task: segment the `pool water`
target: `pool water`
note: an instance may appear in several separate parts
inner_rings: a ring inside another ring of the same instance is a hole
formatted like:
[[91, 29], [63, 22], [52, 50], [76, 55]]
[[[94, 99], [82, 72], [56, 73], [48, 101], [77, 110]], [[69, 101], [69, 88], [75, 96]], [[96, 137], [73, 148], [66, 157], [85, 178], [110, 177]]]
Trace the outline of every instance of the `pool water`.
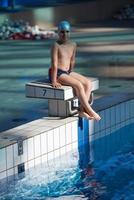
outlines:
[[[90, 151], [83, 154], [79, 151], [73, 151], [69, 152], [65, 155], [46, 164], [43, 164], [31, 170], [21, 174], [13, 179], [9, 180], [5, 184], [1, 183], [0, 192], [0, 200], [31, 200], [29, 199], [36, 200], [64, 199], [77, 200], [81, 199], [92, 200], [134, 200], [134, 135], [133, 137], [134, 124], [131, 124], [111, 134], [99, 139], [93, 141], [91, 146]], [[106, 143], [107, 141], [109, 149], [105, 150]], [[92, 155], [92, 160], [90, 159], [91, 153], [94, 153], [94, 158]]]

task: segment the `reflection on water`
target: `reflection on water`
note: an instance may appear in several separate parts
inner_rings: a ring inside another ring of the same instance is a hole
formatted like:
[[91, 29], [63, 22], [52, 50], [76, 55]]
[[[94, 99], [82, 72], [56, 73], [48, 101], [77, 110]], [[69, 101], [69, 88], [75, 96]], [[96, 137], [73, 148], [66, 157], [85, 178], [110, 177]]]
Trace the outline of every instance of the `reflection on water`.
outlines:
[[[25, 97], [25, 84], [30, 81], [44, 78], [47, 74], [48, 69], [50, 65], [50, 48], [53, 42], [54, 41], [41, 41], [5, 41], [1, 43], [0, 50], [0, 95], [0, 131], [8, 129], [19, 125], [34, 119], [47, 115], [47, 101], [36, 99], [29, 99]], [[133, 30], [124, 28], [118, 31], [111, 29], [111, 31], [105, 29], [100, 32], [98, 28], [95, 32], [89, 32], [85, 35], [75, 33], [72, 37], [78, 44], [78, 51], [76, 57], [76, 71], [84, 75], [89, 76], [98, 77], [100, 81], [100, 89], [95, 92], [97, 96], [101, 96], [113, 93], [114, 92], [132, 92], [134, 88], [133, 73], [133, 65], [134, 61], [133, 52], [133, 36], [134, 38]], [[115, 87], [119, 85], [121, 87]]]
[[[88, 136], [87, 135], [79, 136], [79, 151], [72, 151], [61, 157], [27, 172], [21, 174], [21, 177], [15, 177], [14, 181], [12, 180], [5, 183], [1, 189], [0, 195], [2, 200], [12, 199], [17, 200], [19, 199], [26, 200], [30, 199], [35, 200], [39, 200], [43, 199], [47, 200], [52, 199], [73, 199], [98, 200], [96, 199], [104, 200], [113, 199], [111, 200], [128, 199], [133, 199], [134, 195], [134, 145], [134, 138], [132, 132], [134, 124], [132, 124], [122, 129], [104, 137], [92, 142], [92, 146], [90, 148], [89, 142], [85, 142]], [[92, 161], [90, 158], [92, 152]], [[85, 127], [86, 129], [86, 122]]]

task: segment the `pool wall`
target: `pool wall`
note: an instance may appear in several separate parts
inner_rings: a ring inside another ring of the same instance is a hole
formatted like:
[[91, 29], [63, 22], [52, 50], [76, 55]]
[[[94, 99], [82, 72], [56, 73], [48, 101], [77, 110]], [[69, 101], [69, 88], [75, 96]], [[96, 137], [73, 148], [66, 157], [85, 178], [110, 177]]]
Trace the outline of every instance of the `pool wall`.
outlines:
[[[112, 134], [118, 130], [130, 124], [134, 123], [134, 99], [127, 97], [126, 99], [122, 99], [124, 102], [118, 102], [105, 106], [102, 105], [102, 101], [104, 104], [104, 99], [97, 100], [99, 104], [96, 104], [96, 109], [98, 106], [98, 111], [102, 118], [100, 122], [89, 121], [89, 133], [88, 137], [81, 136], [79, 132], [84, 128], [82, 123], [86, 123], [84, 119], [80, 125], [80, 120], [75, 116], [62, 119], [58, 118], [46, 117], [39, 119], [1, 133], [0, 140], [1, 140], [0, 155], [0, 180], [24, 171], [36, 166], [42, 163], [49, 162], [54, 159], [74, 149], [78, 149], [83, 140], [89, 140], [89, 143], [93, 143], [95, 141], [99, 138], [105, 137], [110, 134]], [[91, 160], [94, 156], [91, 150]], [[82, 132], [85, 134], [85, 131]]]

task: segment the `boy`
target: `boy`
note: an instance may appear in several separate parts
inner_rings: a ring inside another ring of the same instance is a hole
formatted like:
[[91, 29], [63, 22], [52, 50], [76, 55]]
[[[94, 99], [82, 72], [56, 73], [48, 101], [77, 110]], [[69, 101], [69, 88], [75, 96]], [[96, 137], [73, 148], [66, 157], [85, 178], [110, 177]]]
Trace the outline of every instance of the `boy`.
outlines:
[[61, 88], [61, 84], [64, 85], [72, 86], [76, 93], [78, 97], [81, 104], [79, 115], [81, 117], [85, 117], [89, 119], [93, 119], [97, 120], [97, 121], [101, 119], [99, 115], [92, 109], [88, 102], [90, 97], [91, 91], [91, 81], [85, 77], [75, 72], [73, 72], [74, 65], [75, 63], [76, 43], [73, 42], [69, 40], [70, 36], [70, 25], [67, 21], [63, 21], [59, 23], [58, 28], [58, 32], [59, 38], [54, 44], [52, 47], [51, 52], [51, 64], [50, 79], [53, 87], [57, 88]]

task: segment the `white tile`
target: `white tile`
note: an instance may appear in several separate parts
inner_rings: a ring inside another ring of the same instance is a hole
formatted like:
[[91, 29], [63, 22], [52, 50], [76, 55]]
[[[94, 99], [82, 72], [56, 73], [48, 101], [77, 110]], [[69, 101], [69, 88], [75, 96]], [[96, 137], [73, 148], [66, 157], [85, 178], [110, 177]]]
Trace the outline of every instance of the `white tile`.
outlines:
[[95, 134], [94, 133], [94, 120], [89, 120], [89, 135]]
[[14, 168], [10, 168], [12, 169], [7, 170], [7, 175], [8, 177], [14, 175]]
[[54, 152], [50, 152], [49, 154], [48, 152], [48, 161], [51, 160], [55, 159], [54, 158]]
[[27, 145], [28, 141], [29, 140], [24, 140], [23, 143], [23, 154], [21, 156], [21, 163], [26, 162], [27, 162], [28, 158], [28, 143]]
[[49, 131], [47, 133], [47, 140], [48, 152], [53, 151], [54, 147], [54, 143], [53, 139], [54, 141], [53, 134], [53, 130]]
[[15, 166], [21, 163], [21, 156], [18, 156], [18, 144], [17, 143], [13, 145], [14, 159], [14, 166]]
[[40, 163], [41, 165], [41, 157], [39, 157], [35, 159], [35, 166], [39, 165]]
[[18, 174], [18, 167], [15, 167], [14, 169], [14, 173], [17, 174]]
[[61, 148], [60, 149], [60, 155], [64, 155], [66, 152], [66, 147], [65, 146]]
[[47, 154], [42, 156], [41, 157], [41, 163], [47, 163], [48, 159], [48, 155]]
[[42, 134], [41, 135], [41, 154], [46, 154], [47, 152], [47, 133], [46, 132]]
[[66, 152], [70, 152], [72, 149], [72, 144], [68, 144], [70, 145], [66, 145]]
[[74, 142], [73, 144], [72, 142], [72, 148], [73, 150], [78, 149], [78, 142]]
[[6, 171], [6, 148], [2, 148], [1, 150], [0, 148], [0, 172], [4, 171], [5, 169]]
[[29, 170], [28, 169], [28, 162], [25, 162], [25, 171]]
[[67, 123], [69, 124], [66, 124], [66, 144], [68, 144], [72, 143], [72, 130], [71, 123]]
[[14, 167], [13, 166], [13, 161], [14, 157], [13, 150], [13, 145], [11, 145], [6, 148], [6, 153], [7, 165], [7, 169]]
[[58, 149], [54, 151], [54, 158], [60, 157], [60, 149]]
[[61, 126], [60, 126], [59, 130], [60, 128], [60, 147], [65, 146], [66, 142], [66, 130], [65, 125]]
[[35, 158], [41, 155], [41, 141], [40, 143], [41, 139], [40, 141], [40, 135], [36, 135], [38, 136], [34, 136], [34, 156]]
[[72, 142], [74, 142], [78, 141], [78, 121], [76, 121], [72, 122], [72, 126], [71, 124], [72, 128]]
[[7, 177], [6, 171], [2, 172], [0, 172], [0, 179], [3, 179]]
[[34, 142], [33, 138], [34, 137], [28, 139], [28, 160], [30, 160], [34, 158], [34, 144], [33, 140]]
[[60, 134], [60, 132], [59, 134], [60, 130], [59, 132], [60, 128], [55, 128], [54, 131], [54, 149], [56, 149], [60, 148], [60, 137], [59, 139]]
[[35, 160], [31, 160], [29, 161], [28, 162], [28, 169], [33, 168], [35, 166], [34, 161]]

